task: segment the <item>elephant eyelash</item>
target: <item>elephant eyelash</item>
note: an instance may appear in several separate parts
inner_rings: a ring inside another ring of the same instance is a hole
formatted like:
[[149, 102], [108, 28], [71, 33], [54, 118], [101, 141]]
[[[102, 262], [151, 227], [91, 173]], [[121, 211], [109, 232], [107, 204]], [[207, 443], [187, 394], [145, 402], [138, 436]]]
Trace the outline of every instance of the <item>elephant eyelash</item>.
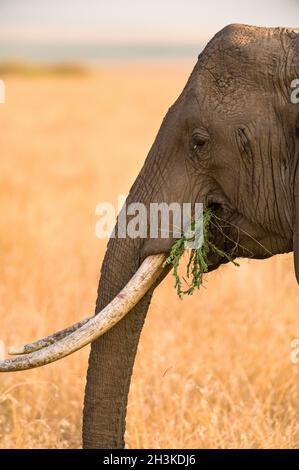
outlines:
[[202, 148], [205, 144], [205, 142], [201, 141], [203, 142], [199, 142], [195, 144], [194, 143], [192, 149], [194, 150], [198, 150]]
[[198, 157], [199, 152], [204, 148], [210, 137], [206, 134], [197, 132], [192, 135], [192, 138], [190, 143], [191, 155], [192, 158]]

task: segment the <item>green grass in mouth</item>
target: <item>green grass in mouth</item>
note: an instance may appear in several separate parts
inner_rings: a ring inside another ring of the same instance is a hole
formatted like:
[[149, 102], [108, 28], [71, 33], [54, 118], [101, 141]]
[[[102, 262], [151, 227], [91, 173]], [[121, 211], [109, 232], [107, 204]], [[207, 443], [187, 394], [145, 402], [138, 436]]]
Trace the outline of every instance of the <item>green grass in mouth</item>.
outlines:
[[[195, 233], [188, 239], [188, 235], [184, 235], [173, 244], [168, 257], [165, 261], [163, 266], [165, 267], [171, 265], [173, 268], [173, 274], [175, 278], [175, 287], [178, 295], [181, 299], [186, 295], [192, 295], [195, 289], [199, 289], [203, 281], [203, 275], [209, 271], [209, 256], [212, 252], [216, 254], [237, 266], [239, 266], [230, 255], [217, 247], [211, 240], [212, 238], [210, 229], [213, 213], [211, 209], [206, 209], [203, 214], [202, 226], [203, 234], [203, 244], [197, 249], [186, 249], [185, 242], [194, 241]], [[187, 252], [189, 256], [186, 271], [186, 278], [182, 278], [178, 272], [181, 259], [185, 252]], [[201, 222], [193, 222], [192, 231], [195, 232]], [[183, 289], [183, 281], [187, 284], [187, 288]]]

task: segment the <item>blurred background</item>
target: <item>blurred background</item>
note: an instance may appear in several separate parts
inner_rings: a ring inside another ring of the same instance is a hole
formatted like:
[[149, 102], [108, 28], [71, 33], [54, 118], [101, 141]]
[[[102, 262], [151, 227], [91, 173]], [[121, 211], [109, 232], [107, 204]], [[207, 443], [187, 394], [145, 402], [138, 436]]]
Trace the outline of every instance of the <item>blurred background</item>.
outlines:
[[197, 0], [189, 0], [184, 3], [178, 0], [151, 1], [141, 0], [113, 0], [108, 2], [92, 0], [1, 0], [0, 5], [0, 33], [1, 43], [0, 58], [9, 59], [13, 58], [46, 61], [69, 61], [98, 62], [104, 60], [116, 60], [158, 58], [168, 59], [186, 57], [195, 59], [206, 42], [219, 30], [228, 24], [234, 22], [270, 26], [296, 26], [298, 17], [298, 6], [296, 0], [266, 0], [262, 2], [255, 0], [241, 5], [237, 0], [229, 0], [224, 4], [219, 0], [215, 0], [211, 3]]
[[[141, 167], [166, 111], [180, 93], [204, 45], [220, 29], [229, 23], [238, 22], [266, 26], [299, 26], [298, 0], [253, 0], [243, 3], [236, 0], [207, 2], [191, 0], [138, 1], [52, 0], [0, 0], [0, 77], [6, 84], [6, 103], [0, 106], [0, 338], [5, 347], [29, 341], [71, 324], [94, 311], [100, 267], [107, 242], [95, 237], [95, 205], [104, 201], [116, 203], [118, 194], [126, 194]], [[290, 254], [263, 261], [241, 260], [241, 267], [225, 266], [207, 276], [204, 287], [193, 297], [180, 301], [175, 294], [173, 276], [169, 276], [155, 293], [140, 343], [129, 400], [126, 440], [128, 447], [202, 448], [227, 447], [299, 447], [299, 368], [290, 362], [290, 341], [299, 337], [299, 298]], [[4, 448], [77, 447], [81, 446], [81, 416], [88, 352], [87, 348], [70, 357], [41, 369], [0, 376], [0, 446]]]

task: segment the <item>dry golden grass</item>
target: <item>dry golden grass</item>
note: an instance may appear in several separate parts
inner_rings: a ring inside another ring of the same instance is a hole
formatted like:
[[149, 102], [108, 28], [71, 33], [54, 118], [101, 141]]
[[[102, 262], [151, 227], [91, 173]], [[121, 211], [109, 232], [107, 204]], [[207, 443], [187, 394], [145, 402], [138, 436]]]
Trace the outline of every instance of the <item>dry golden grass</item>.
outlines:
[[[191, 64], [179, 65], [136, 65], [110, 66], [84, 76], [6, 77], [7, 104], [0, 107], [1, 131], [0, 216], [0, 311], [1, 319], [0, 338], [8, 345], [18, 344], [45, 334], [77, 320], [94, 310], [99, 269], [106, 244], [95, 237], [95, 205], [101, 201], [115, 201], [118, 193], [126, 193], [139, 170], [165, 112], [181, 90], [191, 69]], [[291, 255], [260, 262], [243, 260], [240, 268], [227, 266], [208, 276], [205, 290], [181, 302], [176, 296], [171, 275], [155, 294], [142, 336], [131, 389], [128, 414], [127, 441], [129, 447], [196, 447], [200, 448], [263, 447], [299, 447], [299, 367], [290, 363], [290, 341], [299, 336], [298, 292], [293, 273]], [[79, 447], [81, 443], [81, 413], [88, 348], [66, 359], [38, 370], [0, 376], [0, 436], [2, 448]]]

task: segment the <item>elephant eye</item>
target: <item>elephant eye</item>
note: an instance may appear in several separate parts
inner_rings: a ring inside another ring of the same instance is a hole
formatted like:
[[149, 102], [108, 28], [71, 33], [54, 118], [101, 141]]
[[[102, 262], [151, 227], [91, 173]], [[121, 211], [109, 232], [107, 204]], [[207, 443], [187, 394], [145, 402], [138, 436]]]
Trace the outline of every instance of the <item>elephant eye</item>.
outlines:
[[198, 132], [199, 131], [192, 133], [191, 146], [191, 151], [192, 155], [197, 154], [205, 145], [209, 139], [209, 135], [205, 132], [204, 131]]

